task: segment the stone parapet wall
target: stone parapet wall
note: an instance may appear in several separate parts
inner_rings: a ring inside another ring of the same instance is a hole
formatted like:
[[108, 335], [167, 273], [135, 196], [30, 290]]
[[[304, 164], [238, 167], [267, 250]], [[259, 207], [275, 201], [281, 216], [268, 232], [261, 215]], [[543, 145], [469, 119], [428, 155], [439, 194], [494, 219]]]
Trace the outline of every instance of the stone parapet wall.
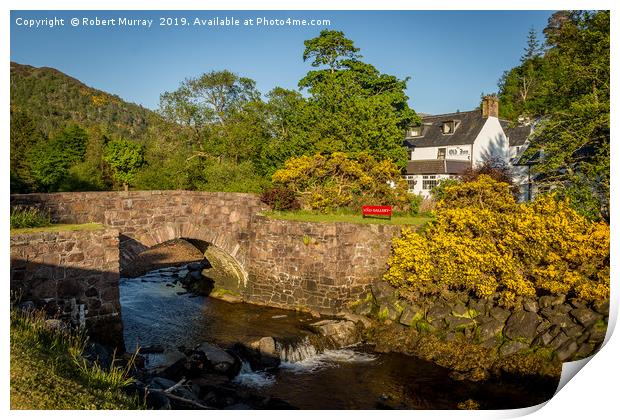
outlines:
[[[120, 250], [116, 271], [122, 270], [141, 252], [153, 246], [173, 239], [184, 238], [218, 248], [230, 256], [230, 264], [238, 264], [241, 275], [239, 290], [247, 301], [286, 308], [305, 308], [327, 313], [339, 311], [344, 304], [365, 294], [370, 283], [379, 280], [385, 271], [393, 236], [400, 234], [401, 226], [369, 224], [331, 223], [316, 223], [278, 220], [258, 215], [268, 207], [254, 194], [182, 191], [133, 191], [129, 192], [87, 192], [11, 195], [11, 205], [33, 206], [48, 212], [55, 223], [99, 222], [118, 231], [118, 246]], [[64, 263], [62, 251], [51, 236], [43, 248], [50, 251], [41, 251], [50, 266]]]
[[130, 263], [137, 254], [152, 246], [166, 241], [183, 237], [201, 240], [215, 245], [223, 249], [245, 266], [247, 255], [247, 240], [251, 221], [256, 213], [267, 208], [256, 194], [184, 191], [173, 191], [88, 192], [53, 193], [49, 194], [21, 194], [11, 195], [11, 206], [29, 206], [38, 208], [49, 213], [54, 223], [77, 223], [98, 222], [118, 229], [121, 234], [121, 268]]
[[393, 236], [400, 234], [401, 226], [372, 224], [330, 223], [319, 223], [278, 220], [258, 215], [254, 220], [250, 234], [249, 265], [249, 280], [244, 292], [247, 301], [288, 308], [306, 308], [325, 313], [339, 312], [345, 303], [358, 299], [366, 294], [370, 283], [379, 280], [385, 271]]
[[51, 313], [71, 322], [75, 325], [87, 326], [105, 319], [116, 319], [120, 322], [119, 281], [119, 232], [115, 229], [100, 229], [102, 230], [46, 232], [11, 235], [11, 253], [10, 289], [23, 302], [31, 302], [36, 306], [43, 306]]

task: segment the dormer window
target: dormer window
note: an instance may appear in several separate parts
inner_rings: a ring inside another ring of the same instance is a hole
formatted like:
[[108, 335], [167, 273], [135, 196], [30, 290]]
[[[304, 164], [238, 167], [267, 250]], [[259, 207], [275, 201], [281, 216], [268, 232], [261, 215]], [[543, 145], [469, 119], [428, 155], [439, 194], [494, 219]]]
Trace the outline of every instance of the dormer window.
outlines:
[[455, 129], [455, 121], [447, 121], [442, 123], [442, 134], [450, 134], [454, 133]]
[[410, 127], [407, 131], [407, 137], [418, 137], [422, 135], [422, 128], [421, 126], [419, 127]]

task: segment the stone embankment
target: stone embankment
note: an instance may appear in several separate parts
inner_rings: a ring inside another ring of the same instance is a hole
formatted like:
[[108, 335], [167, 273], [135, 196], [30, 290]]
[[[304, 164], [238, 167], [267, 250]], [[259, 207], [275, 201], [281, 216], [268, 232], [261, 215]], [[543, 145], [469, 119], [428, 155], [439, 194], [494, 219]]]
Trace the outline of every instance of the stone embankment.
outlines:
[[609, 302], [593, 305], [577, 299], [567, 299], [565, 295], [542, 296], [537, 299], [525, 299], [520, 307], [509, 310], [500, 306], [492, 299], [479, 299], [458, 293], [444, 293], [441, 297], [430, 299], [412, 298], [383, 282], [373, 283], [367, 298], [353, 304], [356, 313], [377, 320], [376, 327], [366, 332], [367, 340], [374, 342], [378, 351], [399, 351], [430, 360], [455, 370], [455, 377], [479, 380], [488, 378], [489, 373], [503, 371], [517, 374], [558, 375], [562, 362], [577, 360], [592, 355], [602, 344], [607, 330]]

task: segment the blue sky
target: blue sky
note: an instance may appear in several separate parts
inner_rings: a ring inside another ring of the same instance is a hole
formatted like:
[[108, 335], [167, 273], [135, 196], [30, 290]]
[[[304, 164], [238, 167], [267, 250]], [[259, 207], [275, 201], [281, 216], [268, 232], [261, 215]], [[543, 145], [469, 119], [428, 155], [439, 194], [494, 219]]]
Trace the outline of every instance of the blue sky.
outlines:
[[[440, 113], [472, 109], [477, 106], [482, 92], [489, 93], [497, 90], [497, 82], [504, 71], [518, 64], [530, 28], [534, 26], [543, 40], [542, 31], [552, 11], [294, 11], [288, 12], [266, 11], [188, 11], [179, 12], [157, 11], [102, 11], [98, 12], [46, 11], [12, 11], [11, 16], [10, 56], [12, 61], [24, 64], [53, 67], [78, 79], [90, 86], [118, 95], [124, 99], [155, 110], [162, 92], [176, 89], [182, 79], [213, 70], [227, 69], [255, 80], [260, 91], [266, 93], [275, 86], [296, 89], [297, 83], [311, 68], [302, 58], [304, 40], [316, 37], [323, 28], [339, 30], [355, 42], [365, 60], [383, 72], [401, 77], [411, 77], [407, 91], [411, 105], [417, 112]], [[213, 27], [159, 27], [159, 17], [211, 18], [228, 16], [242, 19], [262, 17], [281, 18], [330, 19], [331, 25], [300, 27], [265, 26]], [[71, 27], [70, 18], [96, 17], [103, 19], [124, 17], [154, 19], [152, 28], [122, 27]], [[32, 28], [16, 25], [17, 18], [41, 19], [55, 17], [65, 19], [65, 26]]]

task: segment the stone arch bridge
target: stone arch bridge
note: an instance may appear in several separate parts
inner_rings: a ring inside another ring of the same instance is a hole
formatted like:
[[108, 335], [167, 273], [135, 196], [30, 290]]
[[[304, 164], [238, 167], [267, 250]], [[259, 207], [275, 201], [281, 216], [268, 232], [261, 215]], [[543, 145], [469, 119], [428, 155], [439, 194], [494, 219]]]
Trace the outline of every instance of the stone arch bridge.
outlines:
[[[276, 220], [260, 214], [266, 207], [255, 194], [179, 191], [134, 191], [130, 192], [84, 192], [11, 195], [11, 206], [33, 206], [47, 211], [55, 223], [101, 223], [107, 228], [101, 232], [71, 232], [11, 235], [11, 289], [19, 287], [26, 296], [35, 295], [49, 299], [72, 299], [85, 305], [90, 316], [103, 316], [115, 310], [92, 309], [110, 303], [119, 311], [118, 294], [119, 270], [126, 266], [141, 252], [155, 245], [177, 238], [194, 239], [214, 245], [237, 261], [245, 276], [242, 295], [247, 302], [293, 309], [310, 309], [325, 313], [336, 313], [348, 302], [365, 296], [369, 284], [381, 278], [390, 252], [391, 238], [401, 232], [398, 226], [339, 223], [317, 223]], [[97, 278], [98, 272], [107, 279], [102, 284]], [[74, 274], [76, 269], [83, 269], [86, 274]], [[32, 288], [38, 288], [40, 293], [33, 293]]]

